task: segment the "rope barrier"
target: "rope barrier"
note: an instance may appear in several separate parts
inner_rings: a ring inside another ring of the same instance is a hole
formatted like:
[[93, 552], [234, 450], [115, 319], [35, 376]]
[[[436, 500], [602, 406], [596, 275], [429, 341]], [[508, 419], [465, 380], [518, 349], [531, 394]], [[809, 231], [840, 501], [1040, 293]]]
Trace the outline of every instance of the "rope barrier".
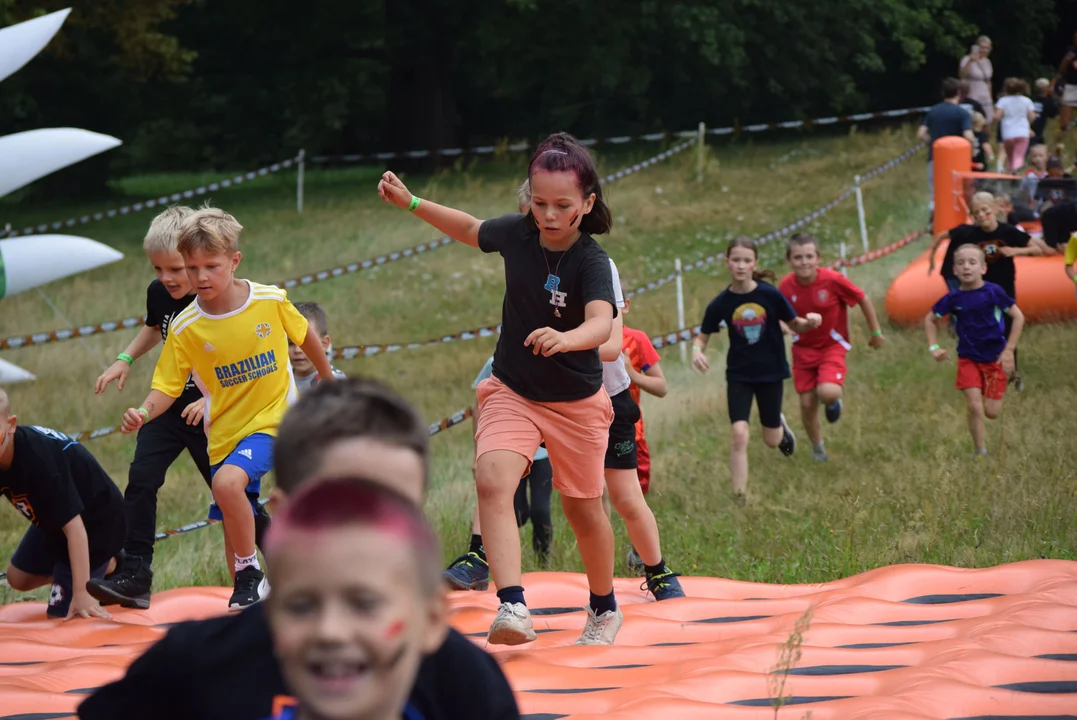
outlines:
[[[412, 247], [395, 251], [372, 258], [307, 274], [276, 283], [279, 288], [290, 289], [360, 272], [375, 267], [424, 254], [454, 243], [450, 237], [444, 237]], [[139, 327], [145, 324], [145, 315], [139, 315], [106, 322], [93, 323], [65, 329], [39, 332], [0, 339], [0, 350], [47, 344]], [[679, 153], [696, 143], [694, 138], [650, 158], [621, 169], [602, 178], [601, 182], [608, 184], [653, 166]]]

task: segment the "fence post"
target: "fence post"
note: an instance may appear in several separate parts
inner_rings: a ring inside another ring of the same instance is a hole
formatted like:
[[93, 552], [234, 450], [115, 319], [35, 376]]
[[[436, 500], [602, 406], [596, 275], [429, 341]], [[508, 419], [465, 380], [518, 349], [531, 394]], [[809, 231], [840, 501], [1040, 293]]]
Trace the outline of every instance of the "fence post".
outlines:
[[[681, 260], [676, 257], [675, 262], [677, 307], [678, 329], [683, 329], [685, 326], [684, 303], [683, 284], [683, 276]], [[687, 347], [685, 342], [679, 342], [681, 363], [687, 362]]]
[[864, 253], [869, 250], [868, 239], [861, 183], [861, 178], [858, 174], [854, 179], [855, 191], [859, 221], [859, 226]]
[[846, 245], [843, 240], [840, 244], [840, 250], [842, 262], [841, 271], [843, 275], [847, 276], [847, 268], [845, 263], [846, 261], [847, 249]]
[[305, 152], [305, 149], [300, 149], [297, 161], [298, 165], [296, 197], [297, 213], [301, 215], [303, 211], [304, 189]]
[[698, 126], [697, 147], [697, 182], [701, 183], [703, 178], [705, 143], [705, 123], [701, 121]]

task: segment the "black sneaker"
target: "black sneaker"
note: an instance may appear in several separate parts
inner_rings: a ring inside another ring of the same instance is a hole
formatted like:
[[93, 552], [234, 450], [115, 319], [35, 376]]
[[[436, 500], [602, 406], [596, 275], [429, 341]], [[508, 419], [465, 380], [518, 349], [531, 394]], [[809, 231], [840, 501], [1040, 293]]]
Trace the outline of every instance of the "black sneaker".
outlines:
[[271, 522], [271, 517], [263, 504], [257, 503], [254, 515], [255, 525], [255, 541], [257, 549], [264, 554], [263, 541], [265, 534], [268, 530]]
[[652, 575], [648, 574], [640, 589], [650, 591], [657, 601], [686, 597], [682, 587], [677, 579], [679, 574], [670, 571], [668, 567], [664, 567], [663, 572]]
[[489, 564], [477, 552], [469, 552], [459, 557], [443, 572], [443, 576], [450, 586], [458, 590], [487, 590], [489, 583]]
[[148, 609], [150, 605], [152, 578], [152, 573], [149, 563], [140, 557], [124, 555], [117, 569], [102, 579], [90, 579], [87, 583], [86, 588], [90, 595], [100, 602], [101, 606], [118, 605], [125, 608]]
[[238, 611], [262, 601], [268, 596], [270, 588], [264, 573], [259, 569], [253, 566], [247, 566], [236, 573], [234, 584], [234, 591], [229, 601], [229, 611]]
[[1012, 384], [1017, 392], [1023, 392], [1024, 386], [1023, 379], [1018, 373], [1014, 373], [1009, 379], [1008, 383]]
[[796, 437], [789, 426], [784, 415], [785, 414], [781, 414], [780, 419], [784, 435], [782, 440], [778, 447], [784, 456], [792, 456], [796, 448]]
[[841, 416], [843, 408], [843, 401], [839, 398], [836, 402], [825, 406], [825, 416], [828, 422], [832, 424], [838, 422]]

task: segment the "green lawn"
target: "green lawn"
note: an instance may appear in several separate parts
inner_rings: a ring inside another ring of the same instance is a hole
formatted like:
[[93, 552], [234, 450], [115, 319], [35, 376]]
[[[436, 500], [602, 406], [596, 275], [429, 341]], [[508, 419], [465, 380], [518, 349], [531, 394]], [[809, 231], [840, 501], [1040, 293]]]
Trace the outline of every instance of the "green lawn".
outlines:
[[[812, 463], [789, 383], [784, 407], [803, 443], [792, 460], [764, 447], [753, 425], [749, 503], [741, 509], [731, 502], [723, 373], [724, 338], [718, 338], [710, 375], [702, 378], [680, 363], [677, 348], [662, 350], [670, 395], [643, 401], [654, 466], [650, 501], [661, 526], [665, 556], [680, 572], [770, 582], [822, 582], [887, 564], [917, 562], [980, 567], [1041, 556], [1072, 559], [1077, 545], [1077, 504], [1072, 433], [1077, 381], [1067, 369], [1077, 351], [1074, 326], [1031, 327], [1021, 339], [1025, 393], [1007, 395], [1002, 419], [989, 426], [990, 459], [973, 461], [961, 396], [953, 388], [954, 365], [932, 362], [921, 331], [887, 327], [888, 346], [871, 352], [862, 318], [853, 316], [845, 415], [839, 425], [825, 427], [830, 463]], [[740, 144], [711, 139], [703, 183], [695, 182], [695, 149], [608, 186], [616, 230], [604, 242], [630, 288], [671, 272], [675, 257], [687, 262], [723, 250], [730, 236], [774, 231], [832, 199], [861, 174], [914, 145], [913, 128]], [[293, 172], [277, 174], [216, 193], [210, 200], [232, 212], [245, 227], [241, 275], [269, 283], [436, 239], [437, 231], [381, 202], [374, 191], [380, 168], [308, 169], [305, 213], [296, 215]], [[335, 346], [421, 340], [498, 322], [503, 283], [500, 259], [457, 244], [424, 255], [291, 291], [292, 300], [315, 300], [325, 305]], [[125, 392], [93, 396], [93, 380], [135, 331], [0, 353], [39, 376], [38, 382], [8, 388], [20, 421], [71, 431], [115, 424], [126, 407], [142, 399], [152, 373], [152, 357], [137, 363]], [[127, 253], [121, 262], [44, 288], [71, 323], [85, 323], [141, 314], [150, 271], [139, 245], [152, 213], [144, 212], [75, 229]], [[471, 380], [494, 347], [493, 337], [336, 363], [345, 372], [381, 378], [400, 390], [432, 421], [472, 402]], [[451, 559], [465, 546], [473, 502], [469, 423], [433, 438], [433, 483], [427, 506]], [[415, 193], [486, 217], [511, 210], [526, 158], [518, 155], [486, 160], [429, 177], [405, 177]], [[925, 158], [920, 155], [864, 185], [867, 221], [873, 247], [889, 243], [926, 222]], [[155, 589], [227, 582], [219, 526], [162, 541], [157, 548]], [[159, 528], [178, 527], [203, 517], [210, 495], [188, 459], [180, 460], [160, 495]], [[0, 336], [65, 326], [35, 291], [3, 301]], [[654, 335], [678, 328], [673, 283], [636, 298], [627, 322]], [[832, 260], [841, 241], [859, 248], [856, 207], [851, 198], [807, 228], [823, 241], [824, 254]], [[880, 312], [889, 281], [926, 246], [924, 242], [848, 273], [870, 292]], [[727, 283], [725, 268], [712, 264], [684, 276], [687, 324], [698, 323], [704, 307]], [[219, 178], [170, 175], [126, 179], [117, 185], [132, 202]], [[135, 439], [117, 435], [87, 443], [122, 487]], [[0, 204], [12, 225], [52, 220], [100, 207], [23, 207]], [[554, 568], [582, 571], [567, 525], [555, 511]], [[11, 508], [0, 512], [0, 562], [10, 556], [26, 524]], [[639, 144], [599, 158], [606, 173], [659, 152], [657, 144]], [[780, 241], [764, 249], [763, 264], [784, 273]], [[628, 540], [616, 521], [620, 564]], [[0, 603], [16, 598], [9, 589], [0, 588]]]

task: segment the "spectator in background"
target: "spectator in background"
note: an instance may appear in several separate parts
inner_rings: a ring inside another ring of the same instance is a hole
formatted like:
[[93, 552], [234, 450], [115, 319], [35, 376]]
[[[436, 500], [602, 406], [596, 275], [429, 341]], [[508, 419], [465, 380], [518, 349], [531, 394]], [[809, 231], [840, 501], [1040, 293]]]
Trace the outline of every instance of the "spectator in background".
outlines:
[[964, 137], [970, 144], [975, 145], [975, 137], [972, 130], [970, 114], [960, 107], [960, 82], [953, 78], [945, 78], [941, 85], [942, 101], [933, 106], [925, 116], [917, 133], [917, 138], [928, 144], [928, 167], [927, 172], [931, 210], [934, 211], [933, 154], [933, 143], [941, 137], [956, 136]]
[[1032, 99], [1036, 114], [1036, 118], [1031, 126], [1032, 135], [1031, 140], [1031, 145], [1046, 144], [1045, 130], [1047, 121], [1058, 116], [1058, 107], [1051, 89], [1051, 82], [1045, 78], [1040, 78], [1035, 81], [1035, 94]]
[[992, 93], [993, 67], [989, 57], [992, 47], [992, 41], [986, 36], [980, 36], [970, 50], [969, 54], [962, 59], [959, 66], [959, 77], [969, 81], [969, 97], [976, 100], [982, 104], [985, 111], [985, 117], [988, 123], [993, 122], [993, 111], [994, 105]]
[[1010, 172], [1016, 172], [1024, 165], [1025, 157], [1029, 147], [1031, 134], [1031, 124], [1036, 120], [1036, 111], [1031, 99], [1027, 96], [1029, 92], [1028, 84], [1023, 79], [1011, 77], [1006, 79], [1002, 95], [997, 102], [995, 108], [995, 119], [1000, 125], [1000, 134], [1006, 157], [1006, 169]]
[[1037, 203], [1035, 199], [1037, 187], [1040, 181], [1047, 176], [1047, 168], [1048, 152], [1045, 145], [1039, 144], [1032, 147], [1028, 153], [1028, 167], [1020, 184], [1016, 201], [1020, 204], [1035, 210]]
[[1073, 110], [1077, 105], [1077, 30], [1073, 36], [1073, 42], [1068, 48], [1059, 66], [1059, 75], [1056, 81], [1064, 84], [1059, 115], [1060, 129], [1063, 133], [1068, 127], [1073, 114]]
[[1077, 181], [1069, 174], [1064, 171], [1064, 163], [1059, 157], [1053, 156], [1048, 159], [1046, 167], [1047, 175], [1038, 182], [1035, 192], [1034, 198], [1037, 203], [1037, 210], [1041, 215], [1052, 206], [1071, 200], [1077, 199]]
[[973, 150], [972, 170], [983, 172], [988, 170], [987, 163], [995, 160], [995, 153], [990, 143], [990, 139], [986, 129], [987, 125], [984, 115], [975, 111], [972, 115], [972, 127], [975, 140]]
[[975, 113], [979, 113], [987, 118], [987, 111], [982, 103], [975, 99], [969, 96], [971, 85], [968, 79], [963, 79], [959, 81], [960, 85], [960, 100], [959, 105], [968, 112], [971, 116]]
[[997, 201], [998, 213], [1000, 217], [1005, 217], [1005, 222], [1021, 229], [1020, 224], [1028, 222], [1034, 222], [1037, 218], [1037, 214], [1032, 210], [1022, 205], [1015, 205], [1010, 194], [1003, 193], [998, 195], [996, 199]]

